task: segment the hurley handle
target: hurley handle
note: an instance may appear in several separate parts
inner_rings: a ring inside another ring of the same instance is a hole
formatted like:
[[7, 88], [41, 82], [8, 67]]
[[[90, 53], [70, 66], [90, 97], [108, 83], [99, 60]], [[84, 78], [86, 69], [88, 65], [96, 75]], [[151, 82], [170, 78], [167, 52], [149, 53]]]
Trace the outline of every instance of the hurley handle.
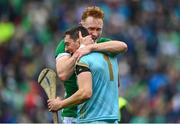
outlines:
[[54, 124], [58, 124], [59, 123], [58, 120], [58, 112], [52, 112], [53, 114], [53, 120]]

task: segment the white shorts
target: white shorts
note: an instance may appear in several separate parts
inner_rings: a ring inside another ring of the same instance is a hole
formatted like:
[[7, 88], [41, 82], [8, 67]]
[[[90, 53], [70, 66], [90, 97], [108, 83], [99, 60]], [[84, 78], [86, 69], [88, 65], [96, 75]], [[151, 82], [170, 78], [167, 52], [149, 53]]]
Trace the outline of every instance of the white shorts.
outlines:
[[73, 124], [77, 123], [77, 119], [73, 117], [64, 117], [62, 118], [63, 124]]

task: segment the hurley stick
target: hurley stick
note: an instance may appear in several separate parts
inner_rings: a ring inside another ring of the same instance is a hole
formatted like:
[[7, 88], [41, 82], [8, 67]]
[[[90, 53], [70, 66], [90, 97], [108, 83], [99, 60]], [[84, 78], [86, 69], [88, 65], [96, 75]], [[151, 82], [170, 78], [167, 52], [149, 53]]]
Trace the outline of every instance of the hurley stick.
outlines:
[[[44, 68], [39, 75], [38, 80], [38, 82], [44, 90], [47, 95], [49, 99], [56, 98], [56, 75], [55, 71], [49, 68]], [[53, 119], [54, 123], [58, 123], [58, 114], [57, 112], [53, 112]]]

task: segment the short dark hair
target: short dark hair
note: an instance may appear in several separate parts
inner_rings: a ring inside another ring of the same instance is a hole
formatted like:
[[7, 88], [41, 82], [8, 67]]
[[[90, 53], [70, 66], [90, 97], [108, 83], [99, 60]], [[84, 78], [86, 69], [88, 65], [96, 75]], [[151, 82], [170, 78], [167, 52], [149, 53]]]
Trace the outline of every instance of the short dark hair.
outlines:
[[75, 27], [70, 29], [65, 32], [65, 35], [70, 35], [71, 38], [76, 41], [79, 37], [79, 30], [84, 38], [85, 36], [89, 35], [88, 30], [82, 26], [77, 26]]

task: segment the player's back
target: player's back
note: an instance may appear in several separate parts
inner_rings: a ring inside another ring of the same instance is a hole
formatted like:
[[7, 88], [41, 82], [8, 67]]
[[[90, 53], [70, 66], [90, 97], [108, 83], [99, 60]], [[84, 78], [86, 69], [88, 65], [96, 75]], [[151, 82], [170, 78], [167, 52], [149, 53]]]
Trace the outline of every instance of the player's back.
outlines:
[[117, 58], [115, 58], [109, 57], [101, 53], [94, 52], [82, 57], [79, 62], [80, 63], [86, 64], [89, 68], [92, 74], [92, 78], [93, 82], [92, 81], [93, 94], [91, 98], [87, 101], [79, 105], [78, 110], [78, 116], [80, 120], [80, 122], [89, 122], [93, 121], [106, 120], [113, 121], [118, 119], [118, 113], [119, 115], [118, 106], [118, 67]]
[[[64, 81], [63, 85], [64, 83], [65, 92], [65, 96], [63, 97], [67, 98], [69, 97], [77, 91], [78, 89], [76, 81], [76, 77], [74, 72], [73, 74], [68, 80]], [[62, 110], [62, 116], [65, 117], [76, 117], [77, 115], [77, 106], [70, 106], [72, 107], [67, 107], [63, 109]], [[68, 54], [65, 51], [65, 46], [64, 39], [62, 39], [59, 43], [56, 49], [55, 54], [56, 60], [59, 56], [60, 57]], [[100, 43], [109, 41], [110, 39], [102, 37], [98, 39], [97, 43]]]

